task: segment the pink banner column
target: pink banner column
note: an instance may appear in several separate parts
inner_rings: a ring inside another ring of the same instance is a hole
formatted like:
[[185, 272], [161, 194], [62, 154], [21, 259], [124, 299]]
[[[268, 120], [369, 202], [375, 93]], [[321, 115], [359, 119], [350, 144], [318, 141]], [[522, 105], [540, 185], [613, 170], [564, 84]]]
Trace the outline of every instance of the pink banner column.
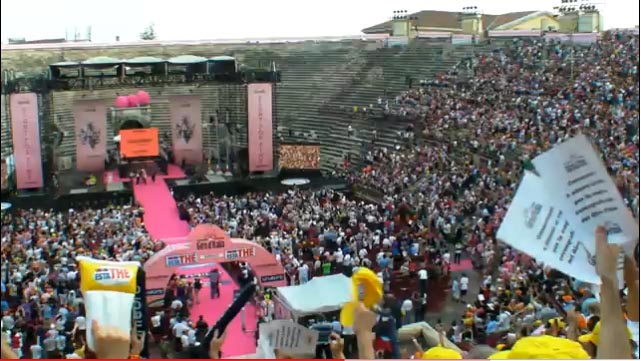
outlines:
[[273, 163], [272, 114], [272, 85], [269, 83], [257, 83], [248, 85], [248, 135], [249, 169], [250, 172], [265, 171], [271, 171], [274, 165]]
[[101, 100], [88, 100], [75, 102], [73, 110], [75, 120], [76, 150], [76, 161], [78, 170], [86, 172], [96, 172], [104, 170], [104, 163], [106, 155], [107, 143], [107, 118], [105, 101]]
[[24, 189], [41, 188], [44, 184], [41, 151], [38, 106], [38, 98], [36, 93], [23, 93], [21, 94], [11, 94], [10, 99], [13, 147], [15, 158], [15, 168], [17, 189]]
[[202, 162], [203, 158], [202, 137], [201, 100], [199, 96], [189, 95], [184, 96], [174, 96], [169, 98], [170, 114], [171, 123], [173, 148], [176, 162], [180, 165], [184, 159], [186, 164], [196, 164]]

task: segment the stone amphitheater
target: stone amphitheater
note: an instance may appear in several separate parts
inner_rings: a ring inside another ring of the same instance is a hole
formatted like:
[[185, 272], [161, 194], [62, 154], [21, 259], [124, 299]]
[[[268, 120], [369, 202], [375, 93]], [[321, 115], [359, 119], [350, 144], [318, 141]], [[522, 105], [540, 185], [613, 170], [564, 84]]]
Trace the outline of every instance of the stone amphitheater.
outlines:
[[[352, 159], [360, 159], [362, 143], [370, 141], [375, 129], [380, 145], [393, 146], [398, 140], [397, 132], [406, 127], [406, 122], [386, 121], [380, 116], [355, 116], [351, 109], [376, 104], [378, 97], [386, 93], [392, 95], [397, 94], [407, 88], [407, 78], [427, 79], [438, 73], [447, 71], [459, 61], [476, 53], [488, 51], [488, 45], [457, 45], [426, 39], [417, 39], [402, 47], [384, 47], [379, 40], [348, 40], [269, 43], [219, 44], [116, 45], [103, 47], [87, 46], [41, 49], [2, 49], [2, 69], [16, 72], [25, 76], [47, 73], [50, 64], [65, 61], [79, 62], [99, 56], [126, 59], [142, 56], [166, 58], [182, 55], [210, 57], [224, 55], [234, 56], [238, 63], [257, 68], [273, 62], [282, 75], [281, 82], [274, 86], [274, 144], [287, 143], [313, 142], [321, 145], [321, 170], [328, 171], [339, 165], [346, 154], [352, 154]], [[169, 113], [166, 95], [195, 94], [202, 96], [203, 122], [217, 109], [231, 108], [230, 121], [245, 129], [247, 118], [247, 99], [243, 84], [211, 83], [197, 85], [146, 86], [152, 97], [152, 123], [162, 133], [169, 130]], [[116, 93], [129, 94], [135, 89], [98, 89], [92, 90], [55, 91], [44, 96], [41, 106], [41, 134], [45, 140], [54, 122], [63, 133], [74, 134], [72, 104], [78, 99], [115, 99]], [[10, 127], [5, 101], [8, 97], [2, 96], [2, 157], [12, 153]], [[75, 156], [73, 137], [66, 137], [57, 151], [57, 156]], [[203, 136], [203, 148], [208, 149], [217, 142], [214, 132], [204, 131]], [[235, 140], [241, 147], [247, 143], [246, 130]], [[357, 135], [349, 138], [346, 129], [350, 124]]]

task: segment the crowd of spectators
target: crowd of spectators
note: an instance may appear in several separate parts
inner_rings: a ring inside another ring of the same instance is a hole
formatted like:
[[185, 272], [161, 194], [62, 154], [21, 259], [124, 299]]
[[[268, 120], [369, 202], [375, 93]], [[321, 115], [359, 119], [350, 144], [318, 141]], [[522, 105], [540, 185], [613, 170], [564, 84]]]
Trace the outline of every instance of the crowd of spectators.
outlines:
[[[369, 267], [378, 272], [387, 293], [394, 293], [393, 283], [401, 274], [417, 278], [416, 291], [408, 305], [401, 299], [388, 298], [381, 312], [390, 312], [399, 325], [424, 319], [424, 306], [430, 300], [425, 284], [428, 277], [447, 276], [450, 262], [460, 262], [461, 255], [470, 256], [483, 275], [480, 290], [470, 289], [468, 275], [452, 276], [451, 293], [454, 302], [469, 303], [464, 314], [450, 325], [437, 325], [439, 330], [469, 356], [515, 358], [534, 358], [536, 351], [552, 346], [577, 358], [592, 357], [628, 358], [638, 342], [638, 296], [638, 273], [635, 260], [627, 259], [625, 279], [629, 293], [622, 299], [608, 288], [613, 279], [610, 252], [605, 247], [596, 266], [604, 284], [599, 302], [588, 286], [544, 267], [531, 258], [497, 242], [495, 235], [521, 174], [533, 156], [580, 131], [590, 136], [597, 144], [629, 207], [639, 215], [639, 128], [638, 37], [627, 33], [607, 33], [597, 45], [582, 46], [519, 40], [491, 53], [471, 57], [469, 69], [457, 68], [385, 102], [386, 110], [421, 125], [422, 133], [406, 138], [412, 141], [392, 149], [374, 148], [366, 156], [366, 168], [350, 176], [356, 183], [377, 188], [384, 196], [379, 203], [367, 203], [331, 190], [305, 191], [293, 189], [284, 193], [254, 193], [237, 196], [200, 195], [178, 200], [192, 226], [205, 222], [219, 225], [232, 236], [253, 240], [268, 249], [284, 264], [290, 285], [304, 283], [313, 277], [342, 272], [349, 276], [355, 267]], [[3, 346], [3, 359], [8, 348], [18, 356], [34, 357], [84, 356], [84, 334], [86, 323], [74, 257], [81, 255], [120, 261], [135, 260], [143, 262], [164, 245], [151, 239], [144, 229], [143, 208], [135, 205], [91, 210], [22, 210], [2, 216], [2, 329], [8, 336], [9, 347]], [[167, 313], [152, 316], [152, 327], [172, 331], [156, 340], [165, 356], [195, 342], [208, 326], [188, 321], [188, 306], [170, 301]], [[358, 309], [353, 330], [357, 338], [359, 358], [401, 357], [397, 349], [374, 350], [370, 333], [377, 321], [373, 311]], [[418, 356], [426, 358], [461, 358], [463, 353], [437, 346]], [[110, 329], [104, 342], [121, 342], [124, 356], [137, 341]], [[194, 284], [178, 278], [175, 286], [184, 288], [185, 303], [198, 301]], [[184, 344], [172, 344], [167, 340], [178, 331]], [[341, 354], [340, 340], [334, 340], [331, 351]], [[221, 337], [212, 341], [212, 349], [220, 349]], [[624, 327], [623, 303], [631, 338]], [[473, 345], [488, 345], [483, 354]], [[96, 348], [98, 358], [106, 354]]]

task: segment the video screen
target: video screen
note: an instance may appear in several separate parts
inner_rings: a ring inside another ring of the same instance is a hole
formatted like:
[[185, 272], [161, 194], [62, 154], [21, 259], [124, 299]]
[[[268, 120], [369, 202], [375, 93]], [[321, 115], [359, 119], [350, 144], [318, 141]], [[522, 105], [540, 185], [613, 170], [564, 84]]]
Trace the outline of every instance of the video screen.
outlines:
[[134, 129], [120, 130], [120, 151], [124, 159], [125, 158], [148, 157], [154, 157], [159, 155], [159, 143], [158, 128], [145, 128], [143, 129]]
[[279, 152], [279, 165], [281, 169], [304, 169], [317, 170], [320, 166], [320, 146], [316, 145], [289, 145], [281, 144]]

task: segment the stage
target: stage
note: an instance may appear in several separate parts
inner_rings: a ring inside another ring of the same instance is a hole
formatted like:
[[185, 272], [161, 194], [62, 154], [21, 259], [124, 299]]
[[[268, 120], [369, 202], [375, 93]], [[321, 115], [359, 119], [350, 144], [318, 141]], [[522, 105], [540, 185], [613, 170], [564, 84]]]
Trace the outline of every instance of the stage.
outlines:
[[[92, 174], [75, 171], [63, 172], [58, 175], [58, 187], [51, 186], [41, 191], [25, 192], [3, 196], [3, 201], [14, 204], [11, 210], [35, 208], [70, 209], [68, 208], [80, 209], [88, 207], [97, 208], [112, 205], [120, 205], [131, 204], [134, 200], [134, 186], [129, 178], [120, 178], [119, 170], [115, 169], [98, 174], [94, 174], [96, 181], [94, 185], [87, 185], [83, 182]], [[168, 164], [167, 174], [157, 175], [156, 182], [165, 182], [176, 198], [181, 198], [190, 194], [199, 195], [212, 193], [219, 195], [235, 195], [251, 192], [284, 192], [292, 187], [287, 179], [297, 179], [294, 186], [300, 189], [314, 189], [329, 188], [341, 191], [348, 192], [348, 186], [344, 179], [323, 177], [319, 172], [300, 172], [292, 173], [285, 171], [241, 177], [210, 172], [198, 177], [194, 176], [189, 177], [176, 165]], [[301, 182], [302, 178], [310, 182]]]

